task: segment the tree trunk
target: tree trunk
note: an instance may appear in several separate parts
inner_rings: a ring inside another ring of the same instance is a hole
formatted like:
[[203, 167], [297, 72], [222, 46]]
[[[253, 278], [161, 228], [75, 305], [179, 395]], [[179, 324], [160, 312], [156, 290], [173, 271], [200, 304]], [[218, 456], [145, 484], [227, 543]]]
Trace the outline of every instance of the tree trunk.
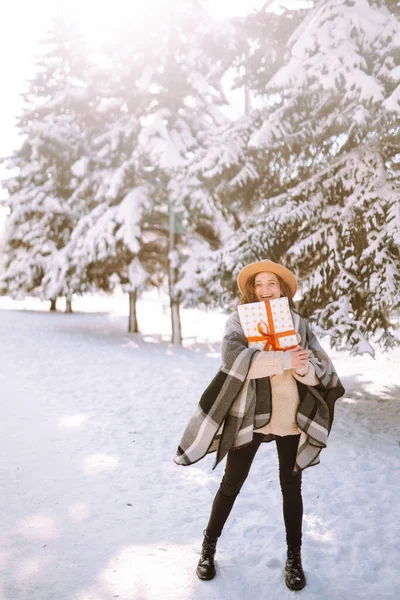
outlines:
[[181, 346], [182, 344], [181, 328], [179, 304], [176, 300], [173, 304], [171, 300], [171, 311], [172, 333], [172, 342], [174, 346]]
[[129, 292], [129, 314], [128, 333], [139, 333], [138, 325], [136, 308], [137, 298], [137, 290]]
[[250, 114], [251, 106], [250, 94], [249, 87], [247, 81], [248, 80], [245, 80], [244, 89], [244, 111], [245, 115], [246, 115]]
[[249, 115], [251, 111], [251, 102], [250, 87], [248, 79], [248, 75], [249, 69], [247, 64], [248, 62], [248, 55], [247, 53], [246, 57], [244, 69], [244, 113], [245, 115]]
[[171, 316], [172, 336], [171, 341], [174, 346], [181, 346], [182, 344], [181, 326], [180, 317], [180, 307], [179, 298], [177, 297], [175, 288], [177, 277], [177, 269], [175, 265], [176, 260], [175, 253], [175, 215], [171, 203], [169, 203], [169, 291]]
[[65, 313], [72, 313], [72, 299], [71, 297], [67, 297], [66, 300], [66, 304]]
[[50, 309], [51, 312], [56, 311], [57, 311], [56, 305], [57, 301], [57, 298], [54, 298], [50, 300], [51, 304]]

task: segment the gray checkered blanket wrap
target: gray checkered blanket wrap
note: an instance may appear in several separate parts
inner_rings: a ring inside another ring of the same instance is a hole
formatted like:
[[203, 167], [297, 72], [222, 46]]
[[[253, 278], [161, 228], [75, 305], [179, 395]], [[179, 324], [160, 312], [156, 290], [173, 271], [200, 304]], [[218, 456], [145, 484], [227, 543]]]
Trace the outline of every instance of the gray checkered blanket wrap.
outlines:
[[[214, 467], [222, 460], [229, 450], [239, 448], [251, 442], [253, 438], [254, 431], [268, 423], [271, 417], [272, 407], [272, 397], [269, 377], [258, 379], [246, 379], [252, 361], [259, 350], [248, 346], [237, 311], [228, 317], [222, 345], [222, 366], [201, 397], [198, 407], [185, 429], [174, 459], [178, 465], [189, 465], [198, 461], [210, 452], [217, 452]], [[334, 405], [336, 400], [344, 394], [344, 389], [337, 375], [331, 360], [321, 346], [307, 321], [297, 311], [291, 310], [295, 328], [301, 339], [301, 345], [312, 352], [311, 360], [320, 383], [316, 386], [308, 386], [298, 382], [300, 401], [297, 413], [297, 423], [301, 431], [294, 470], [296, 472], [319, 463], [319, 456], [322, 449], [326, 447], [334, 416]], [[265, 435], [263, 441], [268, 442], [274, 439], [274, 435]]]

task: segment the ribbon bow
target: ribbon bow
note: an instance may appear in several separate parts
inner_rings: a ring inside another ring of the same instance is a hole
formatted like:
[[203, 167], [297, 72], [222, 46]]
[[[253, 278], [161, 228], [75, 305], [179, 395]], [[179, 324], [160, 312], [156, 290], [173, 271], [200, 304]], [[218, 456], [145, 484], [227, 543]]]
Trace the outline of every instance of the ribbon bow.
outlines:
[[283, 337], [287, 335], [291, 334], [291, 332], [283, 332], [283, 334], [269, 333], [267, 324], [263, 320], [257, 324], [257, 329], [261, 336], [250, 336], [246, 338], [250, 342], [258, 342], [265, 341], [264, 350], [275, 349], [279, 347], [279, 337]]

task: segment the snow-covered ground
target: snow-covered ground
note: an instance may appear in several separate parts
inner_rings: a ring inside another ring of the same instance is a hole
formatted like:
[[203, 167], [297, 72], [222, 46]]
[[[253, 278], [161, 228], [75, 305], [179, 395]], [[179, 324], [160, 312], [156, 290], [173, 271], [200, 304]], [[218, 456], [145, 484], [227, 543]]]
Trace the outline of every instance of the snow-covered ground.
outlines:
[[[200, 582], [194, 572], [211, 503], [223, 473], [223, 464], [213, 471], [214, 455], [190, 467], [177, 467], [172, 459], [185, 425], [202, 392], [219, 367], [219, 343], [225, 320], [224, 315], [183, 311], [184, 348], [174, 349], [168, 342], [169, 318], [157, 297], [138, 304], [143, 335], [126, 334], [126, 298], [86, 298], [75, 303], [77, 314], [46, 313], [38, 302], [14, 302], [0, 298], [1, 357], [0, 378], [2, 416], [0, 428], [1, 488], [0, 600], [240, 600], [293, 598], [283, 581], [285, 546], [275, 446], [264, 443], [217, 546], [217, 577], [211, 582]], [[308, 584], [297, 596], [312, 600], [396, 600], [400, 590], [400, 363], [400, 351], [388, 354], [355, 358], [336, 353], [331, 354], [348, 393], [337, 404], [336, 419], [328, 447], [322, 452], [320, 465], [304, 472], [303, 491], [305, 512], [303, 557]]]

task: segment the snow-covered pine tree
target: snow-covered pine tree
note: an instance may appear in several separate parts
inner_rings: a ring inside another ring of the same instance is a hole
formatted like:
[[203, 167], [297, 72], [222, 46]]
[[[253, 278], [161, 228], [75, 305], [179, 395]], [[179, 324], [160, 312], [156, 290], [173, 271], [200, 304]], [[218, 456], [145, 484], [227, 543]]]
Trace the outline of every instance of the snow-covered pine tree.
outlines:
[[258, 112], [249, 108], [252, 103], [261, 104], [257, 96], [262, 96], [266, 83], [274, 72], [282, 65], [286, 43], [291, 34], [304, 17], [305, 10], [282, 9], [279, 15], [269, 10], [269, 2], [261, 10], [242, 17], [227, 20], [218, 27], [218, 37], [209, 30], [206, 44], [214, 59], [214, 64], [219, 76], [229, 83], [228, 99], [234, 104], [229, 112], [238, 112], [237, 94], [229, 95], [240, 88], [246, 101], [241, 103], [244, 116], [207, 130], [179, 182], [181, 197], [185, 199], [188, 213], [195, 216], [192, 222], [196, 228], [191, 258], [183, 267], [184, 281], [179, 284], [185, 291], [185, 302], [190, 305], [207, 304], [228, 306], [238, 289], [231, 275], [235, 264], [230, 265], [229, 254], [224, 260], [218, 248], [224, 247], [230, 236], [241, 227], [248, 217], [258, 210], [265, 197], [263, 183], [267, 181], [271, 193], [280, 190], [279, 170], [274, 162], [267, 160], [264, 152], [249, 147], [250, 138], [262, 123]]
[[118, 38], [118, 44], [104, 47], [100, 62], [92, 65], [91, 77], [97, 100], [93, 112], [99, 125], [91, 137], [88, 153], [80, 158], [71, 168], [77, 180], [72, 199], [86, 207], [74, 229], [68, 243], [59, 253], [45, 279], [46, 286], [54, 295], [79, 294], [96, 290], [111, 291], [118, 285], [128, 292], [130, 313], [128, 331], [137, 332], [136, 300], [146, 285], [160, 286], [166, 269], [167, 243], [149, 226], [143, 215], [152, 213], [150, 194], [153, 186], [148, 183], [150, 171], [154, 177], [154, 169], [145, 158], [138, 141], [138, 136], [142, 129], [141, 119], [146, 117], [146, 110], [152, 99], [146, 78], [146, 64], [143, 59], [143, 49], [122, 44]]
[[118, 38], [118, 46], [109, 54], [110, 64], [104, 102], [110, 109], [105, 118], [102, 134], [94, 138], [92, 172], [88, 178], [84, 172], [74, 195], [79, 195], [89, 189], [94, 200], [93, 208], [79, 222], [68, 245], [60, 254], [60, 262], [52, 276], [53, 290], [60, 293], [63, 285], [76, 290], [94, 284], [107, 290], [118, 280], [131, 291], [131, 306], [143, 286], [146, 272], [148, 284], [159, 286], [163, 279], [168, 279], [174, 344], [180, 342], [179, 302], [182, 290], [177, 287], [181, 266], [191, 252], [190, 241], [196, 232], [191, 223], [196, 216], [195, 210], [190, 213], [180, 199], [182, 195], [178, 183], [181, 169], [200, 142], [201, 133], [225, 119], [219, 109], [224, 101], [219, 75], [213, 67], [213, 60], [205, 51], [203, 42], [211, 34], [213, 23], [199, 3], [192, 1], [183, 12], [177, 7], [158, 7], [158, 13], [149, 11], [149, 19], [124, 39], [122, 33]]
[[[176, 286], [180, 267], [190, 253], [188, 239], [192, 233], [184, 231], [189, 222], [183, 205], [179, 200], [180, 191], [177, 184], [180, 169], [197, 146], [201, 132], [225, 119], [218, 108], [224, 101], [218, 77], [213, 72], [211, 58], [207, 58], [200, 42], [209, 31], [210, 19], [202, 7], [193, 0], [182, 13], [179, 8], [165, 7], [149, 15], [149, 22], [141, 24], [141, 29], [122, 43], [122, 35], [118, 40], [118, 49], [112, 52], [110, 79], [113, 83], [106, 102], [121, 106], [104, 127], [104, 133], [94, 141], [95, 165], [89, 188], [95, 188], [95, 208], [82, 219], [71, 238], [55, 280], [58, 284], [67, 277], [89, 280], [104, 288], [118, 277], [125, 286], [130, 286], [125, 273], [139, 273], [142, 287], [146, 270], [149, 284], [160, 285], [160, 279], [168, 279], [174, 344], [181, 342], [179, 313], [180, 291]], [[137, 199], [137, 203], [125, 211], [127, 200]], [[135, 297], [140, 290], [132, 287]]]
[[285, 256], [304, 282], [301, 309], [332, 333], [332, 343], [338, 347], [351, 347], [354, 352], [374, 352], [368, 339], [375, 335], [383, 348], [391, 347], [397, 341], [389, 314], [398, 306], [400, 290], [400, 254], [399, 189], [393, 177], [391, 164], [396, 151], [392, 144], [400, 132], [400, 24], [384, 3], [364, 0], [342, 1], [319, 1], [290, 41], [287, 62], [269, 82], [267, 89], [280, 98], [252, 140], [252, 144], [267, 151], [290, 152], [292, 173], [287, 174], [288, 193], [282, 207], [274, 210], [266, 200], [266, 223], [278, 221], [268, 245], [278, 248], [280, 256]]
[[[220, 108], [226, 103], [221, 85], [219, 69], [215, 65], [215, 56], [210, 56], [206, 40], [215, 35], [215, 23], [199, 1], [192, 0], [185, 4], [185, 12], [177, 5], [165, 6], [156, 27], [153, 23], [153, 43], [147, 49], [146, 61], [148, 65], [153, 99], [141, 137], [143, 146], [152, 158], [152, 163], [158, 174], [157, 183], [154, 189], [154, 210], [160, 226], [168, 231], [169, 246], [168, 261], [168, 277], [173, 336], [173, 343], [181, 344], [179, 309], [184, 288], [177, 283], [184, 276], [182, 266], [193, 251], [193, 235], [199, 234], [195, 221], [196, 211], [187, 210], [187, 205], [181, 202], [183, 195], [180, 188], [181, 172], [194, 152], [198, 147], [205, 132], [227, 120]], [[197, 198], [190, 205], [196, 204]]]
[[[42, 283], [59, 251], [67, 242], [82, 208], [69, 200], [76, 184], [71, 167], [83, 153], [86, 140], [85, 128], [91, 116], [88, 109], [86, 83], [87, 64], [80, 36], [57, 18], [43, 41], [44, 51], [37, 64], [37, 71], [24, 96], [24, 107], [22, 115], [18, 119], [17, 126], [23, 139], [22, 145], [7, 161], [8, 167], [17, 171], [15, 175], [3, 182], [9, 193], [8, 204], [10, 212], [7, 220], [5, 238], [6, 270], [2, 277], [8, 294], [14, 297], [22, 297], [27, 293], [51, 300], [54, 309], [56, 297], [49, 296]], [[67, 296], [67, 311], [70, 301]]]
[[73, 168], [79, 182], [72, 196], [80, 202], [86, 199], [87, 210], [78, 221], [68, 243], [60, 252], [46, 279], [46, 284], [53, 294], [80, 294], [95, 290], [112, 291], [116, 285], [122, 285], [130, 295], [130, 315], [129, 322], [134, 331], [138, 330], [137, 322], [133, 325], [136, 312], [135, 301], [148, 276], [139, 261], [139, 254], [143, 254], [141, 223], [144, 208], [148, 199], [149, 187], [140, 175], [137, 135], [140, 128], [138, 116], [127, 111], [128, 100], [132, 95], [131, 91], [112, 88], [112, 79], [108, 78], [108, 90], [97, 108], [98, 116], [102, 116], [102, 133], [93, 136], [89, 155], [77, 162]]
[[[400, 24], [384, 3], [361, 0], [324, 0], [316, 3], [289, 40], [285, 63], [266, 84], [264, 94], [265, 108], [255, 113], [253, 124], [259, 119], [263, 121], [251, 137], [248, 152], [256, 150], [260, 161], [268, 162], [276, 177], [262, 179], [258, 191], [264, 198], [257, 211], [247, 219], [218, 256], [216, 273], [223, 278], [234, 277], [245, 262], [267, 257], [284, 262], [296, 271], [302, 284], [301, 310], [331, 334], [331, 342], [337, 347], [347, 347], [356, 352], [373, 352], [371, 337], [384, 349], [398, 342], [389, 314], [398, 307], [400, 287], [399, 222], [399, 187], [394, 174], [398, 158], [400, 78]], [[225, 289], [224, 301], [228, 304], [232, 297]]]

